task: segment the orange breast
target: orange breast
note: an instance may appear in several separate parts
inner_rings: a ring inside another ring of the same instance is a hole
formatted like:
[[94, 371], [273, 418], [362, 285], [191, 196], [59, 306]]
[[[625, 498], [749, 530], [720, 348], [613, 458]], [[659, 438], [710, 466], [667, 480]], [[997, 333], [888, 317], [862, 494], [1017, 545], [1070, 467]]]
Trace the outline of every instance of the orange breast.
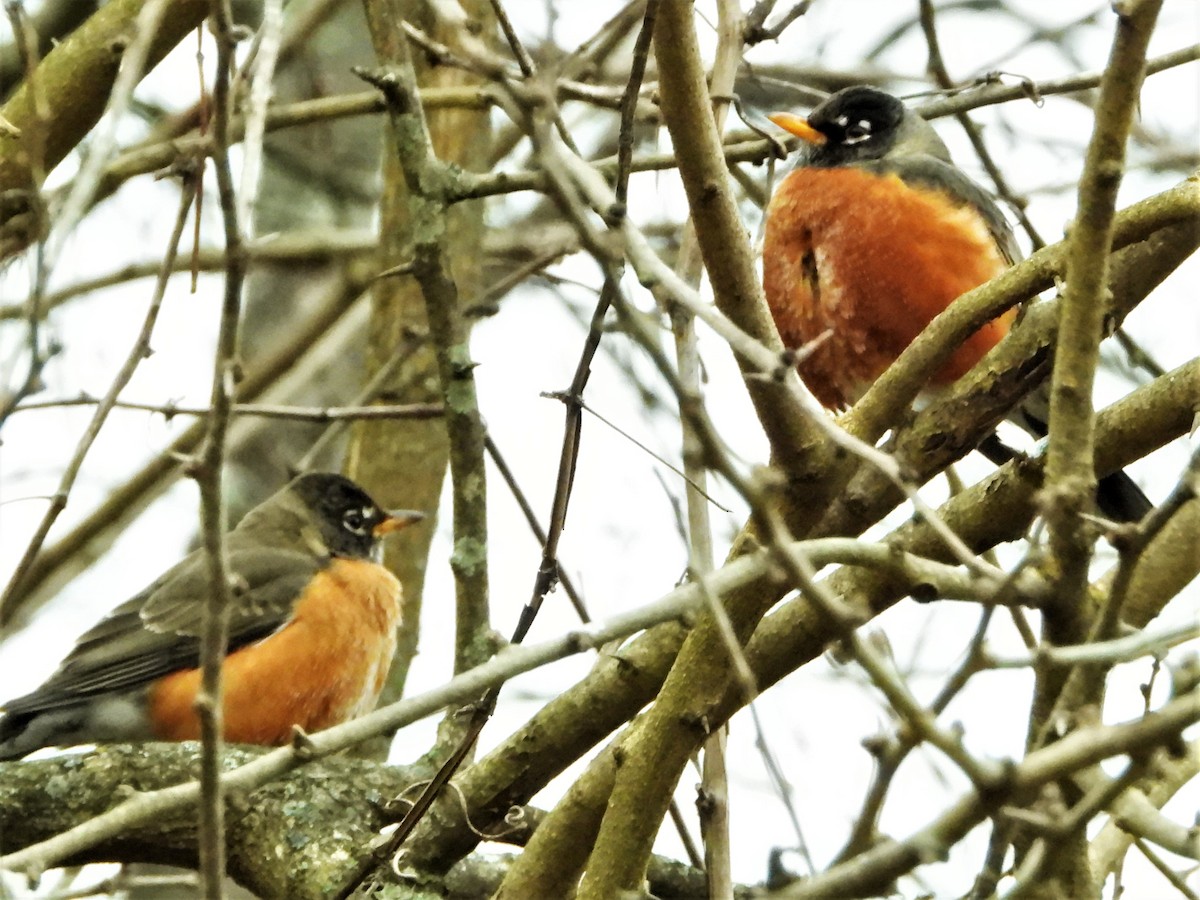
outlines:
[[[827, 407], [839, 408], [851, 403], [882, 373], [933, 318], [961, 294], [989, 280], [1007, 265], [981, 217], [971, 207], [957, 207], [942, 193], [906, 185], [897, 175], [880, 176], [855, 168], [800, 168], [786, 176], [768, 207], [763, 259], [764, 289], [782, 339], [790, 347], [798, 347], [831, 330], [830, 338], [800, 365], [800, 373], [813, 394]], [[984, 326], [964, 343], [932, 381], [940, 385], [960, 377], [1006, 334], [1013, 318], [1011, 313]]]
[[[383, 687], [396, 644], [396, 628], [399, 623], [400, 583], [383, 567], [367, 561], [338, 559], [317, 575], [296, 604], [292, 619], [277, 632], [226, 657], [222, 672], [225, 739], [236, 743], [281, 744], [290, 739], [293, 724], [312, 732], [346, 721], [373, 708]], [[200, 679], [199, 670], [191, 669], [169, 675], [155, 684], [149, 693], [150, 715], [156, 737], [166, 740], [198, 739], [199, 725], [193, 706]]]

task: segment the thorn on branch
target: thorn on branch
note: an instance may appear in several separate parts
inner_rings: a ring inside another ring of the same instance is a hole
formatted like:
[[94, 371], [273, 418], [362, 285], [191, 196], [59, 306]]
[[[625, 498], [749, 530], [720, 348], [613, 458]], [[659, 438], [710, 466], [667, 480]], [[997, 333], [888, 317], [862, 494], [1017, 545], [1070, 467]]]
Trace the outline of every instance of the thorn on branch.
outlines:
[[469, 357], [469, 352], [466, 347], [452, 348], [450, 354], [450, 367], [452, 370], [452, 377], [456, 379], [461, 379], [470, 377], [474, 369], [480, 364]]
[[[832, 329], [827, 329], [814, 339], [797, 348], [788, 348], [781, 354], [781, 358], [789, 368], [794, 368], [805, 361], [833, 335]], [[787, 370], [782, 374], [786, 376]]]
[[478, 319], [489, 318], [498, 314], [500, 308], [498, 302], [490, 302], [488, 303], [478, 303], [463, 310], [464, 317]]
[[1029, 76], [1003, 70], [997, 70], [988, 74], [989, 83], [996, 83], [1006, 76], [1016, 79], [1023, 95], [1040, 108], [1044, 107], [1045, 99], [1037, 82]]
[[45, 871], [45, 866], [39, 863], [29, 865], [24, 870], [26, 881], [27, 890], [34, 891], [39, 887], [40, 880]]
[[178, 178], [186, 182], [195, 179], [202, 172], [204, 161], [204, 154], [198, 153], [182, 153], [175, 157], [169, 164], [155, 172], [152, 177], [154, 181], [161, 181], [173, 178]]
[[396, 113], [403, 114], [411, 111], [405, 94], [401, 87], [399, 79], [395, 72], [384, 68], [371, 69], [366, 67], [356, 66], [351, 68], [352, 73], [368, 84], [380, 91], [389, 107]]
[[372, 280], [377, 281], [387, 278], [412, 274], [414, 269], [415, 263], [411, 260], [405, 262], [384, 270], [375, 275]]
[[795, 350], [786, 349], [779, 354], [778, 364], [768, 373], [751, 373], [756, 380], [768, 381], [777, 384], [782, 384], [795, 369], [797, 356]]
[[579, 396], [569, 390], [558, 390], [541, 392], [540, 396], [549, 399], [557, 400], [570, 407], [579, 407], [583, 405]]
[[1101, 525], [1104, 529], [1104, 536], [1108, 543], [1121, 555], [1138, 549], [1141, 545], [1140, 536], [1141, 530], [1138, 522], [1131, 522], [1121, 523], [1088, 514], [1084, 514], [1083, 518]]
[[895, 742], [888, 735], [882, 734], [876, 734], [865, 737], [860, 741], [861, 745], [871, 756], [877, 760], [884, 758], [891, 752]]

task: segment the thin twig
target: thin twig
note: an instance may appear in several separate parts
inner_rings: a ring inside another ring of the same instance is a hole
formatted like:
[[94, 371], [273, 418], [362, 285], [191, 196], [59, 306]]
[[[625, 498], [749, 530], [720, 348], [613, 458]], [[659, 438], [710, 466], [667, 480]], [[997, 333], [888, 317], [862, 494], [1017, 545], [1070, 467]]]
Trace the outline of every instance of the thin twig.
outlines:
[[[485, 448], [522, 512], [531, 531], [539, 544], [544, 545], [547, 539], [545, 530], [540, 523], [526, 495], [517, 482], [514, 474], [489, 433], [485, 437]], [[556, 559], [557, 566], [556, 579], [567, 595], [581, 622], [588, 623], [591, 619], [581, 595], [561, 563]]]
[[[518, 63], [522, 75], [527, 82], [533, 81], [537, 75], [537, 68], [532, 58], [522, 43], [505, 10], [501, 0], [490, 0], [490, 4], [503, 34]], [[553, 97], [549, 97], [552, 117], [561, 138], [575, 153], [579, 151], [569, 130]]]
[[[68, 532], [37, 555], [27, 567], [14, 569], [10, 583], [20, 586], [0, 608], [0, 627], [8, 627], [50, 599], [56, 589], [92, 562], [113, 539], [113, 533], [174, 481], [180, 472], [181, 458], [195, 452], [203, 439], [206, 423], [197, 422], [174, 440], [162, 451], [115, 488], [102, 503], [88, 513]], [[249, 399], [262, 395], [302, 358], [353, 305], [364, 285], [360, 282], [348, 281], [336, 288], [332, 297], [301, 323], [287, 343], [247, 372], [239, 387], [239, 396]]]
[[1140, 752], [1144, 748], [1158, 746], [1200, 718], [1200, 708], [1191, 697], [1173, 700], [1156, 712], [1121, 724], [1083, 727], [1048, 747], [1032, 752], [1011, 768], [1003, 786], [989, 793], [967, 792], [927, 824], [904, 839], [884, 841], [855, 858], [837, 865], [814, 877], [777, 893], [791, 900], [814, 900], [819, 897], [868, 896], [886, 891], [891, 883], [931, 857], [946, 851], [1010, 797], [1028, 796], [1041, 786], [1113, 756]]
[[1167, 864], [1145, 841], [1139, 838], [1134, 840], [1134, 844], [1143, 855], [1185, 900], [1200, 900], [1200, 895], [1189, 886], [1184, 879]]
[[91, 205], [93, 197], [100, 186], [104, 171], [115, 151], [117, 130], [131, 101], [134, 90], [143, 74], [153, 41], [169, 5], [168, 0], [148, 0], [138, 12], [132, 38], [121, 54], [121, 63], [101, 123], [89, 133], [88, 152], [72, 184], [55, 222], [54, 238], [47, 250], [44, 264], [51, 271], [75, 228]]
[[1113, 539], [1119, 554], [1119, 561], [1108, 597], [1091, 633], [1093, 639], [1103, 640], [1112, 636], [1116, 631], [1122, 609], [1133, 580], [1135, 570], [1145, 550], [1186, 504], [1200, 494], [1200, 447], [1194, 451], [1179, 480], [1166, 499], [1147, 513], [1141, 521], [1128, 528], [1118, 530]]
[[233, 595], [224, 544], [225, 508], [222, 487], [226, 437], [235, 388], [242, 286], [246, 268], [233, 179], [228, 152], [232, 100], [230, 88], [237, 43], [229, 0], [212, 0], [211, 26], [216, 46], [216, 71], [213, 83], [213, 163], [216, 175], [227, 262], [213, 370], [213, 380], [205, 440], [193, 473], [200, 489], [202, 538], [206, 553], [210, 589], [206, 595], [202, 617], [200, 683], [195, 702], [202, 744], [199, 867], [206, 900], [223, 900], [225, 864], [224, 789], [221, 781], [223, 732], [221, 671], [228, 639], [228, 624]]
[[1029, 668], [1044, 666], [1113, 665], [1133, 661], [1149, 655], [1158, 656], [1175, 646], [1200, 638], [1200, 624], [1187, 623], [1159, 629], [1143, 631], [1110, 640], [1063, 646], [1042, 645], [1032, 653], [1003, 655], [985, 654], [984, 665], [996, 669]]
[[[874, 751], [876, 768], [865, 800], [845, 845], [836, 858], [837, 863], [852, 858], [872, 846], [878, 833], [878, 820], [892, 782], [902, 763], [918, 742], [916, 734], [909, 729], [905, 729], [886, 743], [872, 740], [867, 746]], [[939, 716], [965, 687], [972, 676], [984, 667], [984, 640], [994, 612], [994, 607], [988, 606], [983, 611], [962, 659], [929, 706], [930, 713]]]
[[69, 496], [84, 461], [112, 409], [118, 404], [117, 397], [132, 378], [137, 368], [150, 352], [150, 341], [162, 304], [182, 234], [198, 185], [194, 174], [183, 178], [179, 213], [160, 268], [158, 280], [139, 333], [132, 348], [104, 396], [95, 402], [96, 408], [60, 478], [57, 489], [15, 568], [0, 598], [0, 624], [10, 621], [26, 574], [39, 553], [52, 526], [66, 507]]
[[[440, 403], [423, 403], [368, 406], [350, 405], [338, 407], [300, 407], [262, 404], [234, 403], [230, 409], [231, 416], [249, 416], [319, 423], [327, 423], [370, 419], [437, 418], [444, 413]], [[171, 404], [160, 404], [118, 401], [113, 404], [114, 408], [135, 411], [143, 411], [158, 414], [169, 420], [177, 416], [190, 416], [205, 417], [211, 414], [211, 407], [190, 407]], [[20, 406], [17, 412], [97, 405], [103, 401], [97, 398], [82, 396], [69, 399], [41, 401]]]
[[253, 71], [244, 116], [244, 151], [238, 200], [237, 218], [245, 234], [255, 234], [255, 209], [259, 199], [260, 177], [264, 149], [263, 144], [268, 106], [272, 97], [274, 74], [280, 50], [283, 27], [283, 0], [264, 0], [262, 11], [262, 23], [255, 37], [257, 43], [253, 59]]
[[[387, 409], [387, 405], [375, 406], [365, 406], [378, 396], [380, 392], [393, 385], [395, 377], [412, 357], [424, 344], [426, 339], [423, 335], [409, 334], [397, 346], [388, 360], [383, 363], [359, 393], [352, 400], [352, 405], [366, 411]], [[294, 466], [297, 472], [308, 471], [322, 455], [352, 419], [347, 417], [332, 424], [318, 437]], [[443, 404], [408, 404], [409, 407], [437, 408], [440, 416], [444, 409]], [[384, 416], [382, 418], [389, 419], [394, 417]]]
[[[53, 344], [43, 345], [40, 330], [47, 290], [48, 270], [46, 259], [45, 224], [48, 214], [45, 201], [40, 191], [32, 188], [28, 191], [30, 211], [39, 222], [34, 232], [39, 235], [34, 256], [34, 271], [28, 299], [18, 314], [27, 321], [26, 342], [29, 359], [23, 381], [11, 391], [0, 388], [0, 427], [19, 403], [42, 388], [42, 374], [50, 358], [56, 354], [58, 348]], [[31, 163], [32, 185], [40, 185], [45, 175], [43, 170], [46, 124], [50, 114], [40, 70], [38, 54], [38, 37], [22, 4], [9, 0], [4, 6], [19, 53], [26, 80], [33, 98], [34, 121], [22, 131], [2, 117], [3, 133], [10, 136], [21, 136]], [[3, 597], [0, 597], [0, 612], [3, 608]]]
[[[840, 447], [876, 468], [901, 490], [922, 516], [927, 518], [952, 552], [964, 563], [982, 574], [997, 575], [999, 570], [972, 552], [940, 519], [937, 514], [919, 494], [917, 486], [909, 482], [893, 457], [850, 434], [828, 416], [801, 384], [791, 359], [774, 352], [746, 333], [679, 279], [652, 250], [647, 240], [632, 223], [622, 219], [620, 230], [630, 262], [641, 278], [711, 327], [729, 344], [735, 353], [759, 372], [761, 379], [781, 386], [788, 403], [800, 412], [811, 427], [811, 432], [818, 432]], [[612, 193], [601, 177], [583, 161], [564, 154], [561, 159], [596, 211], [610, 208]], [[772, 411], [775, 426], [780, 427], [784, 412], [777, 405]], [[782, 441], [785, 433], [780, 433], [776, 438]]]
[[[659, 463], [681, 477], [692, 490], [696, 491], [705, 502], [711, 504], [726, 513], [731, 511], [709, 494], [705, 488], [703, 477], [698, 481], [654, 451], [644, 443], [581, 400], [575, 399], [581, 409], [585, 411], [646, 453]], [[573, 402], [560, 392], [547, 392], [542, 395], [561, 400], [565, 403]]]
[[806, 13], [812, 4], [812, 0], [798, 0], [769, 27], [765, 26], [766, 19], [775, 6], [775, 0], [760, 0], [746, 17], [746, 25], [744, 31], [744, 41], [748, 48], [767, 40], [777, 40], [789, 26]]
[[[967, 135], [977, 156], [991, 179], [999, 196], [1004, 199], [1017, 215], [1034, 248], [1038, 249], [1046, 244], [1026, 212], [1027, 200], [1013, 190], [988, 149], [979, 129], [966, 112], [956, 112], [954, 116]], [[953, 89], [957, 86], [948, 71], [941, 53], [935, 22], [935, 11], [932, 0], [920, 0], [920, 24], [928, 46], [928, 69], [944, 89]]]

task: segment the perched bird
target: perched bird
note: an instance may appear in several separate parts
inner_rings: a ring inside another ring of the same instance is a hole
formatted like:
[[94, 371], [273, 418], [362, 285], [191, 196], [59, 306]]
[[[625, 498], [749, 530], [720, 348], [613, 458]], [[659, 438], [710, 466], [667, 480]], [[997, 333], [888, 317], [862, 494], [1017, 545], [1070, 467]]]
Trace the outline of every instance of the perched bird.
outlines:
[[[401, 587], [395, 576], [372, 558], [383, 536], [425, 518], [421, 512], [383, 510], [357, 484], [335, 473], [303, 474], [247, 514], [226, 537], [227, 563], [236, 583], [231, 601], [228, 648], [222, 668], [224, 735], [232, 743], [280, 744], [290, 739], [294, 725], [315, 732], [373, 709], [385, 680], [396, 645]], [[142, 739], [187, 740], [199, 737], [199, 723], [193, 705], [200, 682], [200, 640], [203, 607], [211, 585], [204, 551], [191, 554], [84, 634], [57, 670], [39, 689], [0, 705], [0, 760], [19, 758], [41, 747]]]
[[[930, 124], [895, 97], [869, 86], [852, 86], [830, 96], [805, 118], [781, 112], [768, 118], [807, 143], [800, 164], [782, 180], [767, 209], [763, 261], [764, 290], [784, 345], [795, 348], [829, 334], [798, 366], [802, 379], [822, 404], [835, 410], [853, 403], [935, 317], [962, 294], [992, 278], [1020, 257], [1010, 225], [989, 195], [952, 163], [948, 150]], [[931, 382], [943, 386], [962, 376], [1007, 334], [1015, 314], [1012, 310], [982, 327], [961, 344]], [[1123, 472], [1101, 479], [1098, 502], [1111, 518], [1137, 521], [1150, 507], [1149, 501]], [[1012, 420], [1039, 438], [1045, 435], [1049, 398], [1044, 389], [1013, 414]], [[980, 447], [995, 461], [1007, 451], [997, 440]]]

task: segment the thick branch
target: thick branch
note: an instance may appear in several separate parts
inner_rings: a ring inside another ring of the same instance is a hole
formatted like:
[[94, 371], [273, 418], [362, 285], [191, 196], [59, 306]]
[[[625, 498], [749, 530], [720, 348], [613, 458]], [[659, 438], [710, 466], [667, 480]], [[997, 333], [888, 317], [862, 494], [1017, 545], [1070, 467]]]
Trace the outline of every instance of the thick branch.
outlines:
[[[416, 780], [403, 768], [379, 766], [339, 756], [283, 775], [266, 787], [231, 795], [225, 811], [229, 873], [260, 896], [318, 900], [356, 850], [371, 841], [385, 821], [377, 798], [395, 795]], [[175, 745], [114, 746], [81, 756], [73, 754], [42, 761], [4, 764], [0, 787], [0, 831], [5, 837], [5, 851], [13, 852], [74, 828], [123, 803], [131, 792], [152, 792], [191, 781], [197, 774], [200, 747], [192, 742]], [[72, 864], [113, 861], [170, 864], [194, 868], [198, 863], [195, 813], [189, 806], [180, 806], [128, 822], [90, 846], [77, 850], [61, 861]], [[228, 747], [224, 753], [227, 764], [245, 765], [263, 757], [263, 750]]]
[[[733, 195], [696, 40], [691, 4], [677, 0], [663, 3], [655, 36], [655, 50], [660, 69], [661, 109], [678, 156], [679, 173], [687, 193], [690, 215], [718, 308], [742, 330], [769, 348], [783, 350], [767, 308], [743, 221]], [[748, 381], [748, 390], [778, 463], [791, 472], [813, 468], [809, 457], [825, 443], [816, 427], [782, 398], [780, 386], [760, 380]]]
[[[1059, 320], [1059, 339], [1052, 376], [1046, 477], [1048, 490], [1046, 509], [1050, 545], [1061, 580], [1061, 602], [1064, 610], [1077, 606], [1087, 583], [1087, 570], [1096, 531], [1079, 514], [1091, 510], [1095, 489], [1093, 387], [1103, 333], [1116, 197], [1123, 173], [1126, 145], [1144, 75], [1145, 55], [1162, 0], [1138, 0], [1117, 5], [1117, 33], [1108, 67], [1101, 84], [1094, 129], [1080, 182], [1078, 211], [1069, 236], [1066, 275]], [[1080, 639], [1081, 634], [1058, 634], [1050, 621], [1052, 640]]]
[[[115, 0], [104, 5], [51, 52], [38, 67], [35, 80], [24, 83], [0, 110], [0, 116], [17, 128], [19, 135], [0, 130], [0, 198], [0, 222], [5, 230], [0, 236], [0, 258], [14, 245], [23, 246], [39, 232], [41, 225], [27, 192], [37, 189], [45, 176], [90, 132], [104, 110], [131, 33], [145, 0]], [[157, 64], [188, 32], [200, 25], [209, 9], [208, 0], [172, 0], [148, 49], [147, 70]]]

